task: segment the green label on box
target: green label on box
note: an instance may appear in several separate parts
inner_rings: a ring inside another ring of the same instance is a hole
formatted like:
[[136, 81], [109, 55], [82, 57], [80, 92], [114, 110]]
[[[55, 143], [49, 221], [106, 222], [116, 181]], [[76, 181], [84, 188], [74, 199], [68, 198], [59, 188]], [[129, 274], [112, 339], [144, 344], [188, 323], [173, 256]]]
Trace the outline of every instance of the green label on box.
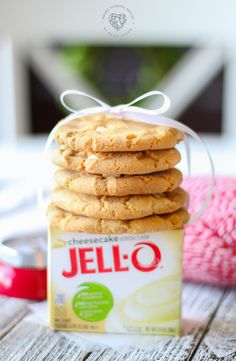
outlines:
[[112, 294], [108, 288], [101, 284], [97, 283], [86, 282], [79, 285], [79, 291], [75, 295], [72, 302], [73, 309], [76, 315], [81, 319], [85, 321], [95, 322], [97, 321], [104, 320], [107, 316], [113, 305], [113, 298]]

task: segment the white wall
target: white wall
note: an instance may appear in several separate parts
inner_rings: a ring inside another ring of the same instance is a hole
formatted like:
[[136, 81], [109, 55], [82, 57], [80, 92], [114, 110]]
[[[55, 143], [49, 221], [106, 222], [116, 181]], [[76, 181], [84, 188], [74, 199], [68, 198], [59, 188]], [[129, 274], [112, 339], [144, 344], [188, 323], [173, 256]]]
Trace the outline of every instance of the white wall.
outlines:
[[236, 24], [235, 20], [236, 2], [232, 0], [200, 0], [196, 1], [186, 0], [149, 0], [143, 1], [131, 0], [115, 1], [101, 0], [97, 1], [91, 0], [59, 0], [43, 0], [39, 1], [33, 0], [0, 0], [0, 34], [11, 35], [20, 42], [57, 39], [80, 38], [112, 41], [102, 28], [101, 19], [103, 13], [107, 7], [113, 4], [124, 4], [133, 12], [135, 19], [135, 24], [131, 34], [121, 40], [127, 42], [139, 41], [170, 42], [214, 41], [219, 44], [223, 43], [230, 46], [234, 43]]

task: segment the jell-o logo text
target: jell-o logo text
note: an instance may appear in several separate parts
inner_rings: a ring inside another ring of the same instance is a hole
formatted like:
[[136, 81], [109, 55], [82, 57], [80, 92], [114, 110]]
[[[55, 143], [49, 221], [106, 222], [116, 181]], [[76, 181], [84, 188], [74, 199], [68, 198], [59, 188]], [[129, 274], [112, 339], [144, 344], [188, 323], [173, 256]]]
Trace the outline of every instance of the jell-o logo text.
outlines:
[[[91, 274], [98, 273], [121, 272], [127, 272], [132, 268], [142, 272], [151, 272], [157, 268], [161, 260], [161, 253], [159, 247], [155, 244], [151, 242], [139, 242], [134, 245], [134, 248], [129, 255], [126, 250], [122, 250], [120, 245], [112, 245], [110, 248], [110, 257], [105, 256], [104, 247], [100, 246], [94, 247], [73, 247], [68, 249], [70, 266], [69, 269], [65, 269], [62, 271], [62, 275], [67, 278], [75, 277], [78, 274]], [[151, 255], [151, 261], [147, 264], [142, 263], [140, 259], [142, 258], [140, 254], [141, 250], [148, 250]]]

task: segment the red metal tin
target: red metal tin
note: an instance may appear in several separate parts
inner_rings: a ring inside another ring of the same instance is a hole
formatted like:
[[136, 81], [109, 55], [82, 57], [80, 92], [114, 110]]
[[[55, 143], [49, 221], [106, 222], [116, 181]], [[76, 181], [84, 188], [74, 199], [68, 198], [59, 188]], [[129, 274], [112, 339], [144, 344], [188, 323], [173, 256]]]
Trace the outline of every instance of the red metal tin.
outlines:
[[34, 235], [18, 236], [5, 239], [0, 243], [0, 294], [8, 296], [28, 299], [33, 300], [42, 300], [46, 299], [47, 281], [46, 272], [46, 237], [41, 234]]

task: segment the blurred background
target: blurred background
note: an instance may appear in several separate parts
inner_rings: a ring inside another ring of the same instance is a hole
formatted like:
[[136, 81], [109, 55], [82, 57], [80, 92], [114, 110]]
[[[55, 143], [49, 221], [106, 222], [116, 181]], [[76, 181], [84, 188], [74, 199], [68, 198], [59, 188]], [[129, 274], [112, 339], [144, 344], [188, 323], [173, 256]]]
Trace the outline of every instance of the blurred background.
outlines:
[[[133, 15], [129, 33], [122, 36], [112, 36], [104, 28], [103, 17], [106, 10], [117, 2], [104, 0], [96, 1], [37, 1], [23, 0], [19, 2], [11, 0], [0, 0], [0, 196], [1, 228], [8, 233], [16, 209], [24, 210], [22, 217], [28, 217], [27, 228], [42, 227], [42, 219], [36, 216], [31, 205], [35, 205], [35, 183], [42, 174], [41, 161], [42, 149], [48, 133], [57, 122], [67, 114], [59, 102], [59, 94], [66, 89], [78, 89], [94, 95], [112, 105], [128, 102], [145, 92], [155, 89], [165, 92], [171, 99], [172, 105], [167, 115], [187, 124], [202, 135], [213, 157], [217, 174], [233, 176], [236, 172], [235, 160], [236, 152], [236, 28], [235, 17], [236, 5], [234, 1], [200, 0], [195, 4], [186, 0], [176, 2], [169, 0], [125, 1], [125, 5]], [[193, 172], [197, 174], [207, 174], [210, 170], [198, 145], [192, 144]], [[155, 107], [157, 100], [152, 99], [141, 106]], [[80, 108], [87, 106], [81, 98], [76, 101], [76, 106]], [[27, 227], [18, 215], [15, 220], [20, 227]]]

